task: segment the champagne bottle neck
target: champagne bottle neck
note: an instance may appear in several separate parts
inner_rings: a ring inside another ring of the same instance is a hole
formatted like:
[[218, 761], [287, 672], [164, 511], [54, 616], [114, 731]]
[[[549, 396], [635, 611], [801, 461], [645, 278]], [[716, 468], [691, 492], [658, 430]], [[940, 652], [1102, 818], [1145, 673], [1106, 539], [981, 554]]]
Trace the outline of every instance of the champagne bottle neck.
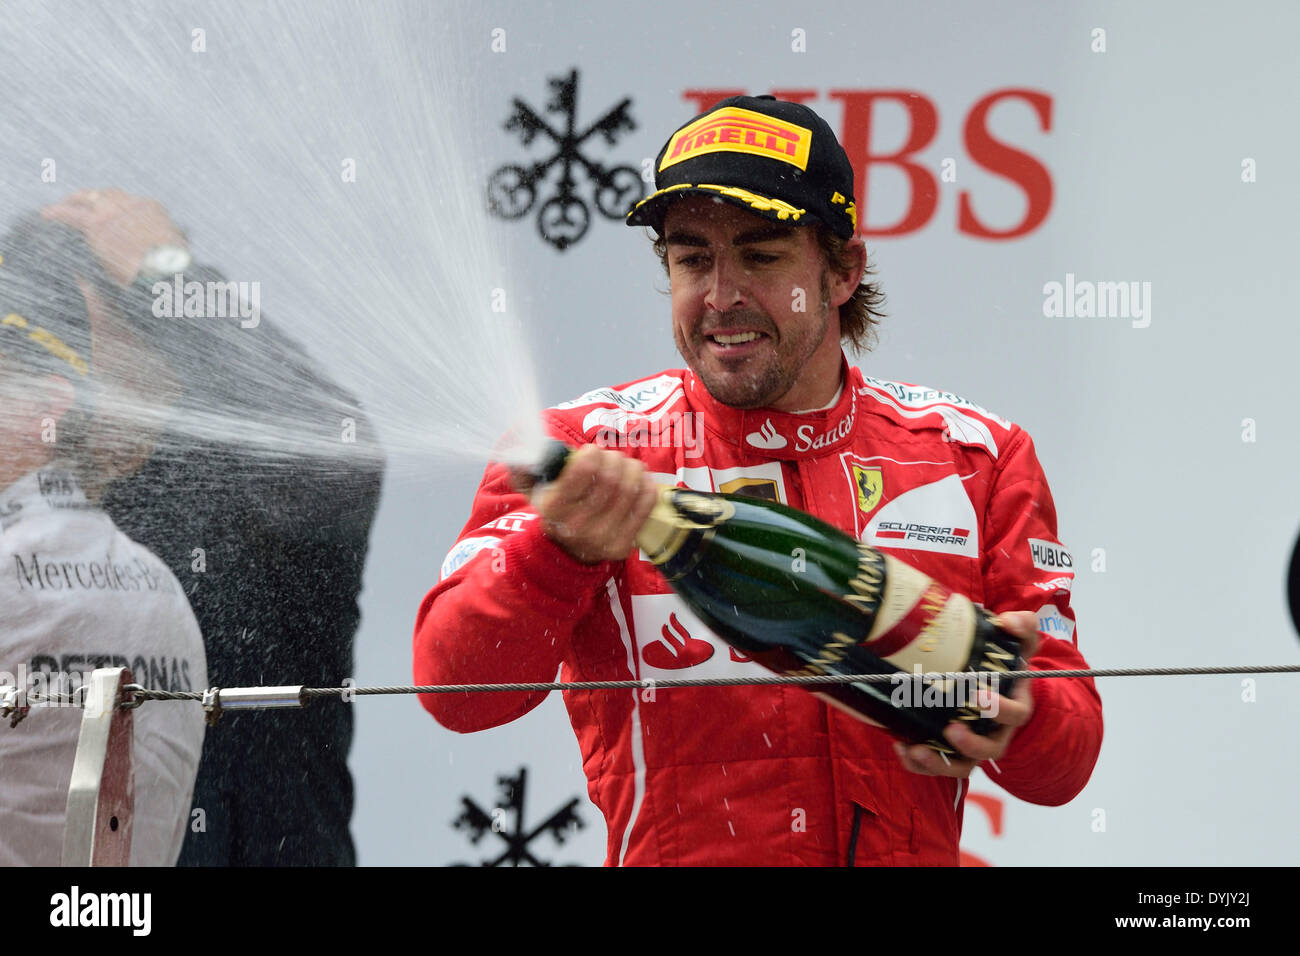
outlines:
[[662, 565], [677, 553], [690, 535], [690, 529], [681, 526], [678, 513], [672, 506], [669, 494], [673, 489], [669, 486], [660, 485], [658, 497], [649, 516], [637, 535], [636, 542], [653, 564]]
[[736, 514], [735, 506], [721, 496], [661, 485], [658, 499], [637, 537], [637, 542], [652, 563], [660, 567], [670, 581], [684, 573], [702, 557], [703, 548], [719, 528]]

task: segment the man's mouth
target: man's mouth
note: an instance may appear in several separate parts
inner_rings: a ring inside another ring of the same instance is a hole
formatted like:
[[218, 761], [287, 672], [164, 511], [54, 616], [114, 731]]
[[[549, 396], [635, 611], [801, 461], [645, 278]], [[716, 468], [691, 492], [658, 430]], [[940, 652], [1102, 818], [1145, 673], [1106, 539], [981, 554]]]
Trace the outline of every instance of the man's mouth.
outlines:
[[738, 348], [767, 337], [765, 334], [757, 331], [749, 330], [750, 331], [716, 332], [705, 335], [705, 339], [717, 347], [724, 350]]

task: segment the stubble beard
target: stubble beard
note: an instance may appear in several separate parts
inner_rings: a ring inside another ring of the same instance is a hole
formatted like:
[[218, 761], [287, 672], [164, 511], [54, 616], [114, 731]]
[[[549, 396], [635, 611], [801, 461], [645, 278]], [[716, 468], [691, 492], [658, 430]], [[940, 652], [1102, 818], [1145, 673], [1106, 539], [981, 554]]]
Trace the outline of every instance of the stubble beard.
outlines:
[[[758, 357], [749, 360], [741, 370], [731, 371], [705, 366], [711, 363], [706, 336], [697, 331], [691, 333], [690, 349], [679, 330], [673, 329], [677, 350], [714, 399], [722, 404], [739, 409], [753, 409], [771, 406], [781, 399], [795, 384], [801, 372], [824, 339], [829, 321], [829, 309], [823, 304], [818, 325], [795, 338], [779, 337], [774, 325], [765, 315], [763, 325], [774, 345], [765, 360]], [[703, 327], [726, 327], [726, 320], [703, 323]], [[753, 327], [756, 323], [749, 321], [741, 323]]]

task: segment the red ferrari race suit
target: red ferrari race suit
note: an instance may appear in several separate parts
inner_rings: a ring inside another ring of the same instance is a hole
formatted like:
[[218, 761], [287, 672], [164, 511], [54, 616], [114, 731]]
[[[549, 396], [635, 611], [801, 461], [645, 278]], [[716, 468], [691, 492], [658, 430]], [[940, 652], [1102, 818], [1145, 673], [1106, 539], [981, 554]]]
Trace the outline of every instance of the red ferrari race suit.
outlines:
[[[641, 459], [655, 479], [699, 490], [760, 495], [800, 508], [899, 558], [994, 611], [1036, 611], [1043, 643], [1030, 664], [1037, 669], [1088, 667], [1076, 646], [1070, 553], [1057, 539], [1054, 502], [1026, 431], [950, 393], [869, 378], [845, 363], [840, 394], [828, 409], [800, 414], [730, 408], [715, 401], [692, 372], [675, 370], [617, 387], [598, 389], [546, 412], [549, 433], [571, 444], [599, 442]], [[900, 764], [890, 734], [829, 706], [800, 687], [723, 687], [565, 692], [565, 702], [580, 745], [590, 798], [607, 818], [609, 865], [799, 865], [892, 864], [957, 865], [966, 780], [910, 773]], [[639, 553], [622, 562], [580, 565], [544, 535], [536, 513], [499, 465], [488, 466], [467, 524], [419, 611], [414, 640], [414, 677], [419, 684], [532, 682], [640, 679], [771, 674], [709, 632]], [[1011, 794], [1034, 804], [1064, 805], [1085, 787], [1103, 737], [1100, 699], [1090, 678], [1030, 681], [1035, 711], [988, 776]], [[469, 733], [515, 720], [542, 702], [544, 692], [423, 695], [422, 704], [448, 729]]]

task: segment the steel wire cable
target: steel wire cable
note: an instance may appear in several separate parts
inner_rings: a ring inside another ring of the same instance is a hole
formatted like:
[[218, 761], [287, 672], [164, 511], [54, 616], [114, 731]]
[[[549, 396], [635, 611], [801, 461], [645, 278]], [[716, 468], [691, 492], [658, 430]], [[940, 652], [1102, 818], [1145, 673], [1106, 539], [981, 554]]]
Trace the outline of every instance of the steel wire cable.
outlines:
[[[622, 690], [653, 690], [696, 687], [805, 685], [810, 686], [833, 684], [961, 681], [981, 683], [1016, 679], [1103, 678], [1108, 677], [1237, 675], [1300, 672], [1300, 664], [1275, 664], [1271, 665], [1212, 665], [1208, 666], [1100, 668], [990, 672], [901, 672], [882, 674], [773, 675], [764, 677], [658, 678], [587, 681], [518, 682], [473, 684], [306, 687], [283, 686], [271, 687], [212, 688], [206, 692], [175, 692], [128, 684], [123, 687], [123, 706], [138, 706], [145, 701], [202, 701], [216, 692], [295, 690], [302, 705], [316, 699], [337, 697], [349, 702], [353, 697], [456, 693]], [[26, 694], [28, 705], [82, 705], [80, 689], [72, 694]]]
[[[415, 694], [501, 692], [616, 690], [621, 689], [665, 689], [691, 687], [733, 686], [810, 685], [852, 683], [896, 683], [906, 679], [927, 681], [987, 679], [996, 676], [998, 680], [1095, 677], [1227, 675], [1300, 672], [1300, 664], [1279, 665], [1228, 665], [1224, 666], [1100, 668], [1056, 670], [1023, 670], [980, 674], [976, 672], [938, 672], [861, 675], [792, 675], [764, 677], [732, 677], [620, 680], [565, 682], [560, 681], [475, 684], [360, 686], [320, 688], [304, 687], [299, 691], [304, 701], [318, 698]], [[143, 700], [203, 700], [201, 692], [171, 692], [144, 688], [133, 692]]]

